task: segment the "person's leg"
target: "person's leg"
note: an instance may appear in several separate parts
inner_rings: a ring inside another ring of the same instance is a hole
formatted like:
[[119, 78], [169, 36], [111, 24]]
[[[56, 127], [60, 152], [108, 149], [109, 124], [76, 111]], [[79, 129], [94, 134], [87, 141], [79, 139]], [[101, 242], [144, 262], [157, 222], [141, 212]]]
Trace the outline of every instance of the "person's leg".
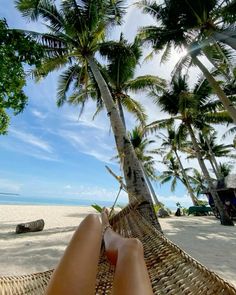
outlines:
[[[111, 262], [111, 263], [116, 264], [115, 274], [114, 278], [112, 294], [115, 295], [128, 295], [132, 294], [139, 295], [152, 295], [153, 293], [146, 265], [144, 260], [143, 249], [142, 243], [138, 239], [134, 239], [124, 238], [114, 232], [111, 228], [107, 228], [104, 234], [105, 247], [108, 258]], [[102, 220], [103, 226], [109, 223], [106, 210], [102, 212]]]
[[62, 258], [54, 272], [47, 288], [45, 295], [76, 295], [80, 294], [87, 295], [94, 295], [95, 291], [96, 277], [100, 252], [101, 246], [101, 236], [102, 226], [98, 216], [90, 214], [82, 221], [75, 233]]

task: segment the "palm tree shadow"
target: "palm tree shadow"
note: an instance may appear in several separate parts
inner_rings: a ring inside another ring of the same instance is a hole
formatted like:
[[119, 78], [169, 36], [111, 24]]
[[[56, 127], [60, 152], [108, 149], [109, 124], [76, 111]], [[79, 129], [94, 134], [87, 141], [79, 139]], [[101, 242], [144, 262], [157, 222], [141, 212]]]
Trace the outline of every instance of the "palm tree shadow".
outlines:
[[[228, 227], [221, 225], [219, 221], [213, 216], [197, 216], [195, 217], [182, 217], [176, 218], [176, 217], [168, 219], [168, 225], [165, 229], [162, 225], [164, 235], [205, 266], [214, 271], [227, 280], [232, 281], [236, 286], [235, 274], [236, 276], [236, 264], [231, 262], [236, 261], [236, 253], [235, 249], [236, 245], [236, 234], [235, 227], [229, 226]], [[162, 226], [161, 219], [160, 222]]]

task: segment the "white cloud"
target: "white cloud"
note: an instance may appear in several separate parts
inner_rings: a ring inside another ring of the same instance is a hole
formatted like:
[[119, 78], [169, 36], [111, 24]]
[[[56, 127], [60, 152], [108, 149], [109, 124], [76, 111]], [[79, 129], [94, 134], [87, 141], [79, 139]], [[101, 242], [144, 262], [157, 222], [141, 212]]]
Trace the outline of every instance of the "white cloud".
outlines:
[[21, 141], [38, 148], [49, 153], [52, 153], [53, 151], [53, 150], [49, 143], [30, 133], [25, 132], [17, 130], [18, 129], [11, 128], [9, 134], [11, 134], [15, 137]]
[[70, 124], [74, 124], [78, 126], [82, 126], [88, 128], [92, 128], [102, 130], [108, 129], [102, 124], [97, 124], [99, 123], [95, 121], [97, 120], [92, 120], [92, 117], [89, 118], [89, 115], [84, 115], [80, 118], [79, 119], [79, 115], [74, 113], [69, 113], [64, 116], [66, 120], [68, 120]]
[[168, 207], [168, 205], [171, 209], [176, 208], [176, 204], [178, 201], [181, 205], [182, 206], [187, 208], [193, 205], [191, 200], [189, 196], [185, 194], [181, 197], [175, 195], [165, 196], [157, 196], [159, 200], [163, 203]]
[[21, 142], [12, 142], [12, 140], [7, 141], [9, 142], [1, 142], [0, 140], [0, 146], [5, 149], [9, 151], [13, 151], [14, 152], [19, 153], [42, 160], [57, 162], [60, 161], [60, 160], [57, 155], [49, 153], [49, 154], [43, 151], [35, 149], [35, 147], [34, 146], [30, 146], [26, 144], [22, 144]]
[[22, 186], [23, 185], [19, 183], [8, 179], [2, 178], [0, 178], [0, 192], [13, 193], [19, 193], [21, 189]]
[[[58, 182], [56, 183], [52, 181], [47, 182], [47, 180], [43, 180], [36, 181], [35, 179], [34, 183], [35, 187], [34, 188], [35, 191], [34, 196], [39, 196], [43, 199], [44, 198], [56, 199], [66, 201], [70, 200], [71, 201], [78, 201], [89, 200], [97, 202], [99, 205], [99, 201], [114, 201], [116, 197], [119, 190], [119, 185], [112, 186], [108, 188], [103, 187], [90, 184], [65, 184], [58, 188]], [[127, 194], [123, 191], [119, 194], [118, 203], [127, 203], [128, 199]]]
[[114, 155], [116, 153], [114, 148], [114, 144], [111, 143], [109, 144], [112, 140], [101, 134], [98, 136], [97, 134], [90, 131], [89, 133], [89, 130], [85, 131], [78, 130], [78, 132], [65, 130], [61, 130], [60, 135], [80, 152], [91, 156], [95, 158], [100, 161], [107, 163], [111, 163], [111, 159]]
[[[102, 187], [94, 186], [84, 186], [82, 185], [72, 192], [70, 192], [70, 195], [74, 195], [75, 199], [77, 199], [76, 197], [91, 200], [95, 200], [97, 201], [102, 200], [100, 201], [108, 200], [110, 201], [115, 200], [116, 197], [118, 192], [118, 188], [117, 190], [113, 189], [107, 189]], [[128, 200], [127, 194], [126, 193], [122, 191], [118, 199], [118, 203], [121, 202], [127, 202]]]
[[79, 110], [73, 106], [65, 105], [63, 108], [63, 119], [66, 125], [73, 125], [82, 127], [87, 128], [95, 129], [99, 129], [100, 132], [106, 132], [108, 131], [110, 127], [110, 123], [105, 111], [105, 110], [102, 111], [98, 114], [97, 115], [93, 121], [93, 117], [95, 113], [97, 108], [96, 103], [95, 103], [91, 100], [87, 102], [85, 106], [84, 111], [80, 117], [79, 116]]
[[35, 109], [32, 109], [31, 111], [34, 116], [40, 119], [45, 119], [47, 116], [41, 112]]
[[65, 189], [71, 189], [72, 187], [72, 186], [68, 184], [68, 185], [65, 186]]

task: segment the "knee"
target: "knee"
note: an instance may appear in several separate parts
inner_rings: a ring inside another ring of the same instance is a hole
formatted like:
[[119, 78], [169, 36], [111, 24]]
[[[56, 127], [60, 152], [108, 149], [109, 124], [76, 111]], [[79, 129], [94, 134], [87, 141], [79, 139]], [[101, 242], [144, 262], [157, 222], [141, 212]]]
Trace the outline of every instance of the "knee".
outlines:
[[122, 250], [126, 252], [131, 253], [143, 254], [143, 246], [140, 240], [136, 238], [130, 238], [125, 241], [127, 242], [125, 242]]
[[87, 215], [81, 223], [79, 227], [80, 228], [84, 228], [84, 227], [88, 229], [97, 229], [101, 227], [101, 223], [99, 218], [98, 215], [94, 214], [91, 214]]
[[99, 215], [93, 214], [89, 214], [89, 216], [88, 214], [84, 220], [85, 222], [93, 224], [100, 224], [100, 220], [98, 216]]

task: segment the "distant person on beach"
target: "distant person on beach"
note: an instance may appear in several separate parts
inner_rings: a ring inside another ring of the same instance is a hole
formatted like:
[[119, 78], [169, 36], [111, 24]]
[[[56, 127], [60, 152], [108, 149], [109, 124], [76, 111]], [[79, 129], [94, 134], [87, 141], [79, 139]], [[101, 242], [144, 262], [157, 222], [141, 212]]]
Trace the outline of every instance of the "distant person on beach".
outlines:
[[132, 238], [124, 238], [113, 231], [109, 223], [108, 216], [108, 210], [104, 208], [101, 214], [101, 223], [98, 216], [94, 214], [90, 214], [83, 220], [74, 234], [61, 260], [55, 270], [51, 278], [48, 286], [45, 295], [95, 295], [95, 290], [96, 278], [102, 240], [104, 240], [105, 248], [107, 257], [111, 264], [116, 265], [112, 293], [114, 295], [149, 295], [153, 294], [152, 288], [144, 259], [142, 243], [138, 239]]
[[175, 216], [181, 216], [181, 212], [180, 208], [177, 208], [176, 213], [175, 211]]

